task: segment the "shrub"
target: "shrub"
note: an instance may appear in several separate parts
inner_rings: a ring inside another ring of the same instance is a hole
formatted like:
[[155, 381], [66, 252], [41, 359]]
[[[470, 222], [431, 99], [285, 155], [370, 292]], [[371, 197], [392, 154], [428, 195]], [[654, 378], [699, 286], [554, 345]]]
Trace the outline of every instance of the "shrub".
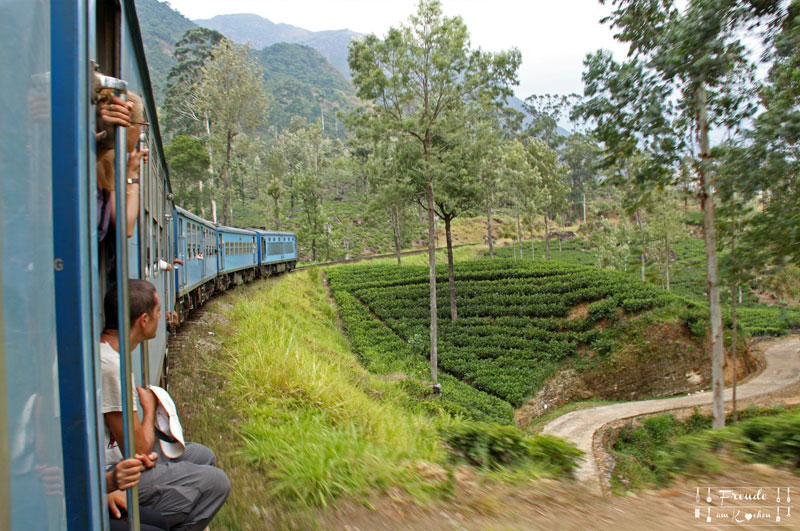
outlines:
[[768, 417], [753, 418], [745, 421], [740, 424], [743, 441], [744, 451], [751, 459], [776, 464], [789, 464], [794, 467], [800, 466], [800, 414], [795, 413]]
[[466, 422], [460, 424], [456, 424], [443, 428], [442, 437], [453, 458], [457, 461], [463, 461], [474, 466], [493, 469], [523, 462], [529, 455], [524, 433], [516, 427], [482, 422]]
[[562, 475], [571, 476], [577, 467], [584, 454], [584, 452], [563, 439], [554, 436], [546, 435], [537, 435], [530, 440], [529, 445], [529, 451], [532, 459], [545, 464], [553, 468]]
[[454, 460], [465, 462], [473, 466], [494, 469], [506, 466], [520, 465], [529, 462], [534, 462], [551, 470], [558, 475], [571, 475], [584, 452], [556, 436], [538, 435], [532, 438], [526, 437], [524, 433], [516, 427], [480, 422], [466, 422], [449, 426], [442, 429], [442, 437]]

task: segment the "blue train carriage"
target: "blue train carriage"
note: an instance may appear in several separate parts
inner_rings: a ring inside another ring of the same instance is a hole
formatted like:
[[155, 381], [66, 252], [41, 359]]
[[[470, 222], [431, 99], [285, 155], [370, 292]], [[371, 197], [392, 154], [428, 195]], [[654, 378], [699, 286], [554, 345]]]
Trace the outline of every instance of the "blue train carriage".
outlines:
[[[98, 67], [126, 81], [128, 85], [128, 94], [133, 93], [139, 95], [143, 103], [145, 124], [142, 128], [144, 142], [150, 151], [148, 163], [142, 165], [140, 172], [140, 211], [133, 235], [128, 240], [128, 277], [146, 279], [155, 286], [162, 306], [162, 321], [155, 338], [142, 344], [139, 351], [133, 351], [133, 368], [137, 384], [159, 384], [167, 349], [167, 333], [166, 320], [168, 311], [175, 306], [175, 277], [160, 268], [161, 263], [171, 264], [174, 256], [174, 239], [170, 237], [174, 214], [174, 209], [166, 162], [158, 125], [158, 118], [140, 32], [133, 2], [124, 2], [123, 6], [130, 17], [121, 34], [120, 47], [116, 54], [107, 45], [98, 47]], [[113, 10], [114, 3], [108, 2], [98, 2], [96, 7], [100, 16], [111, 16], [104, 10]], [[107, 42], [113, 35], [102, 35], [103, 31], [111, 32], [111, 28], [99, 29], [98, 41]], [[105, 292], [101, 284], [101, 296]], [[117, 65], [114, 70], [109, 65]]]
[[216, 288], [222, 292], [232, 285], [240, 285], [255, 279], [258, 260], [257, 233], [252, 230], [221, 226], [217, 226], [216, 230], [217, 248], [217, 269]]
[[175, 271], [176, 284], [175, 289], [176, 301], [175, 310], [178, 314], [179, 320], [183, 321], [188, 312], [201, 305], [212, 296], [216, 289], [217, 263], [216, 226], [212, 223], [192, 214], [184, 209], [176, 206], [174, 217], [174, 246], [177, 258], [183, 261], [183, 266], [178, 267]]
[[294, 270], [297, 260], [297, 252], [296, 235], [290, 232], [274, 231], [270, 231], [259, 229], [254, 229], [258, 236], [258, 276], [262, 278], [279, 273]]
[[[143, 96], [145, 119], [153, 125], [144, 139], [150, 149], [150, 163], [142, 168], [138, 225], [117, 256], [128, 254], [128, 277], [149, 278], [156, 286], [165, 310], [174, 302], [174, 280], [152, 266], [172, 256], [169, 228], [173, 211], [146, 63], [133, 0], [79, 0], [72, 2], [50, 0], [0, 1], [0, 63], [7, 76], [0, 77], [0, 217], [0, 373], [0, 529], [107, 529], [100, 395], [98, 343], [103, 324], [101, 301], [109, 279], [103, 263], [120, 265], [98, 248], [97, 233], [96, 155], [92, 80], [96, 64], [100, 73], [127, 81], [127, 91]], [[166, 343], [165, 326], [160, 326], [158, 337], [133, 355], [137, 383], [156, 382]]]

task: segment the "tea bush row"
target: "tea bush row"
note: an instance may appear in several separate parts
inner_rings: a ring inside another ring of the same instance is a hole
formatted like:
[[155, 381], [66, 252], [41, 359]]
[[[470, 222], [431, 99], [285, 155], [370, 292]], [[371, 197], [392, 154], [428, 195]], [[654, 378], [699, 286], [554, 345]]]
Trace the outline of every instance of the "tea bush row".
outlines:
[[[430, 369], [424, 359], [416, 355], [405, 341], [399, 337], [390, 329], [372, 317], [367, 309], [354, 297], [344, 290], [336, 289], [335, 278], [331, 283], [343, 325], [354, 349], [367, 369], [378, 374], [400, 373], [408, 377], [407, 386], [420, 387], [411, 379], [421, 377]], [[442, 390], [442, 400], [446, 402], [443, 410], [479, 420], [484, 420], [509, 424], [513, 419], [513, 410], [507, 402], [472, 387], [445, 373], [440, 373], [439, 380]], [[436, 404], [432, 403], [430, 408], [433, 413], [437, 410]]]

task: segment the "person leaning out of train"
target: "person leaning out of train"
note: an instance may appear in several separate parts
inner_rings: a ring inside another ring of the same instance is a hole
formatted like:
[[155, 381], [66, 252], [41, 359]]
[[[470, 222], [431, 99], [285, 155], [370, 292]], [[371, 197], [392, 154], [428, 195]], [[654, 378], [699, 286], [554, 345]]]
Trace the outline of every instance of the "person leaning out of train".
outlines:
[[147, 162], [149, 150], [139, 144], [142, 126], [148, 124], [143, 121], [143, 107], [142, 100], [136, 94], [128, 93], [128, 101], [123, 101], [120, 97], [112, 95], [102, 95], [97, 105], [97, 131], [95, 135], [97, 143], [97, 184], [98, 240], [103, 241], [116, 220], [115, 190], [116, 186], [114, 162], [115, 155], [114, 136], [114, 128], [118, 126], [127, 127], [127, 146], [128, 156], [126, 168], [126, 216], [128, 237], [132, 237], [139, 210], [140, 191], [139, 172], [140, 165]]
[[[155, 510], [165, 517], [171, 530], [202, 530], [224, 503], [232, 487], [225, 473], [216, 467], [216, 457], [211, 450], [200, 444], [187, 442], [181, 455], [172, 457], [169, 451], [164, 451], [164, 441], [155, 446], [155, 413], [157, 405], [153, 391], [139, 387], [137, 391], [143, 414], [142, 422], [133, 414], [135, 454], [147, 455], [155, 451], [159, 456], [153, 467], [142, 471], [138, 487], [140, 504]], [[123, 440], [122, 405], [119, 372], [119, 335], [116, 326], [118, 317], [117, 290], [109, 290], [104, 301], [106, 325], [101, 337], [101, 363], [103, 396], [102, 407], [106, 429], [106, 464], [114, 464], [122, 459], [119, 444]], [[134, 349], [141, 343], [156, 336], [160, 316], [160, 302], [154, 285], [144, 280], [132, 279], [129, 283], [130, 325], [130, 349]]]
[[182, 260], [178, 258], [173, 259], [174, 266], [168, 262], [162, 259], [155, 260], [151, 270], [151, 266], [146, 266], [145, 276], [147, 279], [151, 278], [151, 275], [157, 277], [159, 271], [166, 272], [172, 271], [178, 268], [184, 264]]

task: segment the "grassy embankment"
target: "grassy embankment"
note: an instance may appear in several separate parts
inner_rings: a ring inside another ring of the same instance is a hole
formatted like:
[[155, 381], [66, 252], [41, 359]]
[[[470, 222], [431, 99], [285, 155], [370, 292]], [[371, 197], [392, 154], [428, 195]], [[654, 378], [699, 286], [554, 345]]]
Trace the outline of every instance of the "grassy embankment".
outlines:
[[[453, 494], [453, 471], [459, 455], [472, 464], [516, 464], [513, 470], [507, 470], [503, 480], [557, 475], [571, 470], [576, 456], [569, 457], [567, 464], [551, 458], [565, 449], [544, 438], [539, 445], [516, 430], [511, 435], [512, 446], [493, 455], [486, 447], [509, 435], [507, 427], [498, 428], [461, 422], [428, 397], [412, 397], [397, 378], [374, 376], [359, 364], [337, 323], [337, 314], [315, 269], [273, 279], [231, 293], [209, 304], [208, 315], [215, 316], [209, 324], [199, 326], [172, 361], [171, 388], [179, 408], [188, 439], [205, 443], [217, 452], [219, 464], [230, 476], [233, 486], [232, 495], [215, 520], [215, 528], [313, 527], [314, 513], [341, 499], [353, 499], [368, 503], [371, 495], [391, 489], [416, 502], [445, 498]], [[479, 473], [487, 481], [498, 481], [496, 472]], [[444, 438], [455, 452], [447, 453]]]

